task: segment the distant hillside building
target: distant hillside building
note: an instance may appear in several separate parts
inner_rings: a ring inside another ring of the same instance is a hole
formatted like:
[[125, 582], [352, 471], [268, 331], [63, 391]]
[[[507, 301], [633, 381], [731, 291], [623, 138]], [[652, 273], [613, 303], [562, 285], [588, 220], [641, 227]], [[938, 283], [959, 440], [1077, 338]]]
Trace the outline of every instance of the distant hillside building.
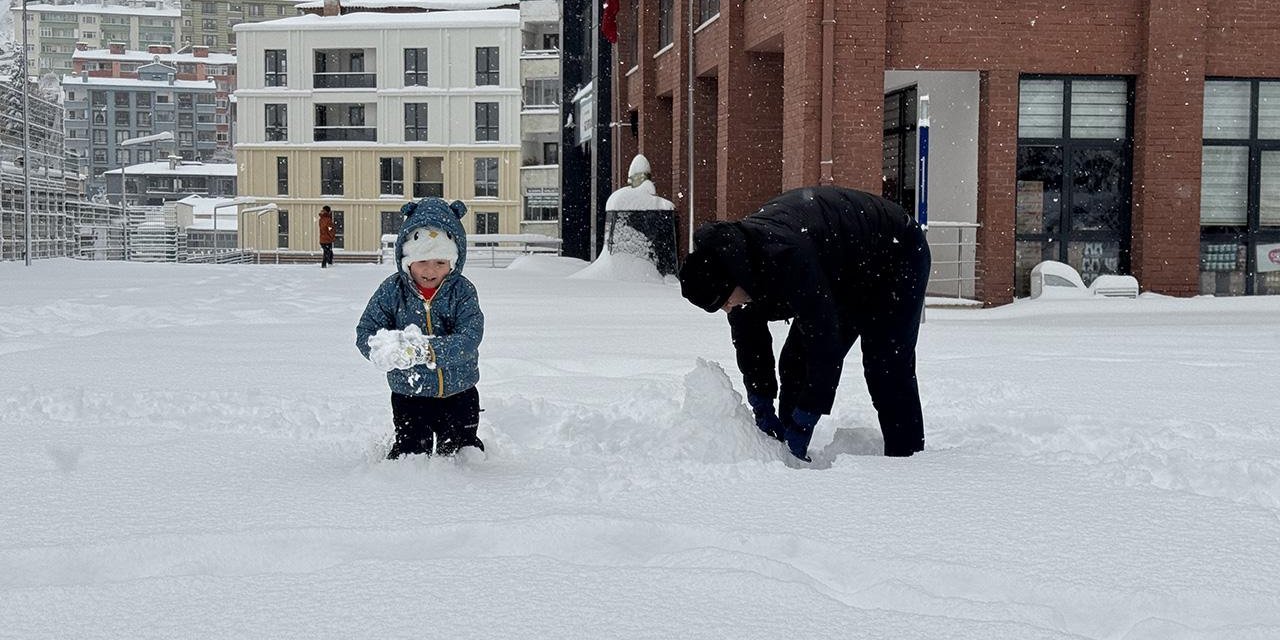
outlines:
[[145, 64], [156, 62], [175, 69], [177, 80], [211, 81], [215, 84], [214, 103], [215, 156], [230, 161], [233, 138], [230, 97], [236, 89], [236, 60], [235, 55], [212, 53], [204, 46], [192, 46], [183, 53], [174, 53], [171, 45], [151, 45], [144, 51], [127, 51], [122, 43], [111, 43], [110, 48], [91, 50], [81, 43], [73, 57], [73, 72], [78, 76], [84, 71], [91, 77], [138, 78], [138, 68]]
[[[104, 172], [112, 168], [164, 158], [172, 153], [186, 160], [211, 160], [217, 147], [215, 115], [217, 86], [211, 81], [178, 80], [176, 67], [154, 62], [137, 67], [137, 78], [91, 77], [87, 70], [76, 76], [65, 76], [62, 83], [65, 96], [67, 147], [80, 155], [83, 171], [90, 176], [90, 193], [105, 192]], [[127, 147], [120, 144], [131, 139], [155, 134], [162, 131], [173, 132], [175, 140], [152, 142]], [[106, 193], [114, 201], [118, 200], [118, 194]]]
[[32, 53], [28, 70], [31, 76], [60, 75], [72, 73], [72, 58], [78, 42], [90, 49], [104, 48], [110, 42], [118, 42], [130, 49], [144, 49], [149, 45], [173, 45], [181, 40], [180, 11], [171, 9], [112, 4], [27, 4], [29, 13], [28, 38]]
[[213, 1], [183, 0], [181, 13], [182, 27], [181, 46], [206, 46], [213, 52], [234, 53], [237, 47], [235, 25], [243, 23], [255, 23], [299, 15], [295, 0]]

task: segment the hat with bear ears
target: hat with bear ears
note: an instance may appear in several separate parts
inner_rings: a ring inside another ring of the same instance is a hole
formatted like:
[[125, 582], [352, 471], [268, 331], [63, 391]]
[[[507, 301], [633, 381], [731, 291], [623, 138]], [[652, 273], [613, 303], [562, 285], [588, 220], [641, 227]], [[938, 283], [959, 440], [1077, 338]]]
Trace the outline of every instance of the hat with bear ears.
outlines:
[[467, 211], [465, 204], [460, 201], [447, 202], [439, 198], [429, 197], [417, 202], [408, 202], [400, 209], [405, 218], [400, 240], [400, 265], [407, 274], [413, 262], [429, 260], [446, 260], [453, 269], [458, 267], [460, 238], [466, 237], [458, 221]]

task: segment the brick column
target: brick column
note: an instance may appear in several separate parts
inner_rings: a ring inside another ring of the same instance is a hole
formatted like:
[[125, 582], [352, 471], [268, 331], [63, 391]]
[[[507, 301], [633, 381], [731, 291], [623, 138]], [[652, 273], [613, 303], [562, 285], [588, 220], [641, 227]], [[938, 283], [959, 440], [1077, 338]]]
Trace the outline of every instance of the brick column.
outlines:
[[786, 5], [784, 19], [783, 119], [782, 170], [783, 190], [818, 184], [820, 174], [821, 78], [822, 68], [821, 0], [795, 0]]
[[722, 2], [719, 20], [723, 22], [726, 35], [724, 63], [720, 65], [718, 126], [717, 193], [718, 214], [725, 219], [738, 219], [753, 212], [762, 204], [783, 190], [783, 57], [778, 54], [745, 51], [743, 30], [745, 21], [742, 2]]
[[675, 65], [675, 77], [672, 93], [671, 108], [670, 166], [669, 197], [678, 213], [678, 244], [687, 243], [689, 218], [688, 169], [689, 102], [688, 89], [689, 85], [688, 32], [689, 7], [687, 2], [673, 2], [671, 20], [673, 49], [666, 53]]
[[[638, 143], [634, 152], [645, 155], [651, 166], [651, 177], [660, 191], [670, 192], [670, 136], [661, 133], [669, 130], [670, 120], [660, 106], [658, 98], [651, 89], [656, 84], [656, 67], [652, 55], [657, 48], [658, 14], [656, 5], [638, 0], [632, 0], [620, 6], [619, 18], [631, 16], [631, 3], [640, 2], [640, 24], [634, 26], [638, 33], [639, 45], [637, 51], [638, 70], [630, 76], [625, 75], [627, 70], [623, 69], [618, 84], [627, 86], [628, 90], [624, 101], [620, 100], [622, 114], [633, 107], [637, 110], [637, 127]], [[620, 184], [625, 184], [626, 176], [632, 157], [622, 157], [617, 166], [617, 173], [621, 179]]]
[[[862, 0], [856, 3], [836, 2], [836, 19], [834, 77], [833, 175], [835, 184], [856, 188], [878, 194], [882, 191], [883, 117], [883, 103], [887, 24], [887, 0]], [[815, 70], [821, 83], [821, 69]], [[821, 43], [821, 29], [817, 32]]]
[[981, 226], [977, 233], [976, 297], [987, 305], [1006, 304], [1014, 299], [1015, 196], [1017, 150], [1018, 72], [1011, 69], [981, 71], [979, 87], [979, 128], [977, 186], [977, 221]]
[[1198, 294], [1200, 181], [1203, 104], [1203, 80], [1206, 74], [1206, 22], [1209, 8], [1207, 0], [1146, 0], [1142, 73], [1137, 77], [1134, 126], [1134, 171], [1132, 225], [1132, 271], [1144, 289], [1170, 295], [1188, 296]]

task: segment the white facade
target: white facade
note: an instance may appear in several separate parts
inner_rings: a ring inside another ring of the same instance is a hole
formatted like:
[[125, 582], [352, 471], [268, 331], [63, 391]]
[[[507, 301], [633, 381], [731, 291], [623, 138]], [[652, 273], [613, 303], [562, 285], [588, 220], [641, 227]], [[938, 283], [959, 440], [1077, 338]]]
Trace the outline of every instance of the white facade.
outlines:
[[521, 154], [522, 232], [560, 237], [560, 185], [559, 162], [562, 121], [560, 111], [562, 96], [560, 73], [560, 3], [555, 0], [526, 0], [520, 3], [523, 43], [520, 64], [524, 92], [521, 115]]
[[[475, 61], [477, 47], [498, 47], [504, 51], [518, 51], [520, 44], [518, 13], [512, 9], [465, 12], [486, 15], [461, 19], [442, 12], [415, 14], [358, 13], [335, 17], [307, 16], [236, 26], [239, 49], [239, 87], [236, 92], [238, 145], [266, 144], [264, 104], [287, 104], [289, 144], [306, 144], [315, 125], [314, 103], [364, 104], [366, 125], [377, 126], [376, 145], [424, 145], [422, 141], [404, 140], [404, 103], [427, 103], [429, 146], [519, 146], [520, 98], [518, 59], [512, 55], [502, 56], [498, 86], [476, 86]], [[315, 50], [363, 49], [366, 70], [376, 73], [376, 87], [355, 89], [314, 89], [315, 70]], [[477, 142], [474, 115], [476, 102], [498, 102], [499, 140]], [[428, 50], [428, 86], [406, 86], [404, 49], [423, 48]], [[265, 50], [286, 50], [287, 86], [265, 87]]]
[[[315, 217], [321, 206], [331, 206], [339, 231], [335, 251], [377, 252], [381, 235], [398, 230], [400, 205], [430, 195], [465, 201], [471, 211], [462, 221], [469, 233], [518, 233], [521, 219], [520, 161], [521, 141], [520, 21], [517, 9], [462, 9], [389, 13], [368, 11], [336, 16], [307, 15], [260, 23], [237, 25], [239, 87], [235, 94], [239, 194], [271, 201], [280, 211], [241, 220], [243, 246], [258, 251], [318, 251]], [[414, 110], [418, 120], [406, 127], [407, 111]]]

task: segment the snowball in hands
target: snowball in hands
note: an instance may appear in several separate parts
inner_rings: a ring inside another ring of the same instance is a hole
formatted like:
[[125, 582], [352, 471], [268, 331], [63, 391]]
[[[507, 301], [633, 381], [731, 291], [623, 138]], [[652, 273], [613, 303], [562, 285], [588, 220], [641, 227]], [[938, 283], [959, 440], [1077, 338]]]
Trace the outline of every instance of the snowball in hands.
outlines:
[[425, 365], [430, 369], [435, 369], [435, 363], [428, 345], [429, 341], [433, 336], [424, 335], [418, 325], [409, 325], [403, 330], [382, 329], [369, 339], [370, 352], [369, 357], [370, 361], [387, 371], [394, 369], [410, 369], [417, 365]]

